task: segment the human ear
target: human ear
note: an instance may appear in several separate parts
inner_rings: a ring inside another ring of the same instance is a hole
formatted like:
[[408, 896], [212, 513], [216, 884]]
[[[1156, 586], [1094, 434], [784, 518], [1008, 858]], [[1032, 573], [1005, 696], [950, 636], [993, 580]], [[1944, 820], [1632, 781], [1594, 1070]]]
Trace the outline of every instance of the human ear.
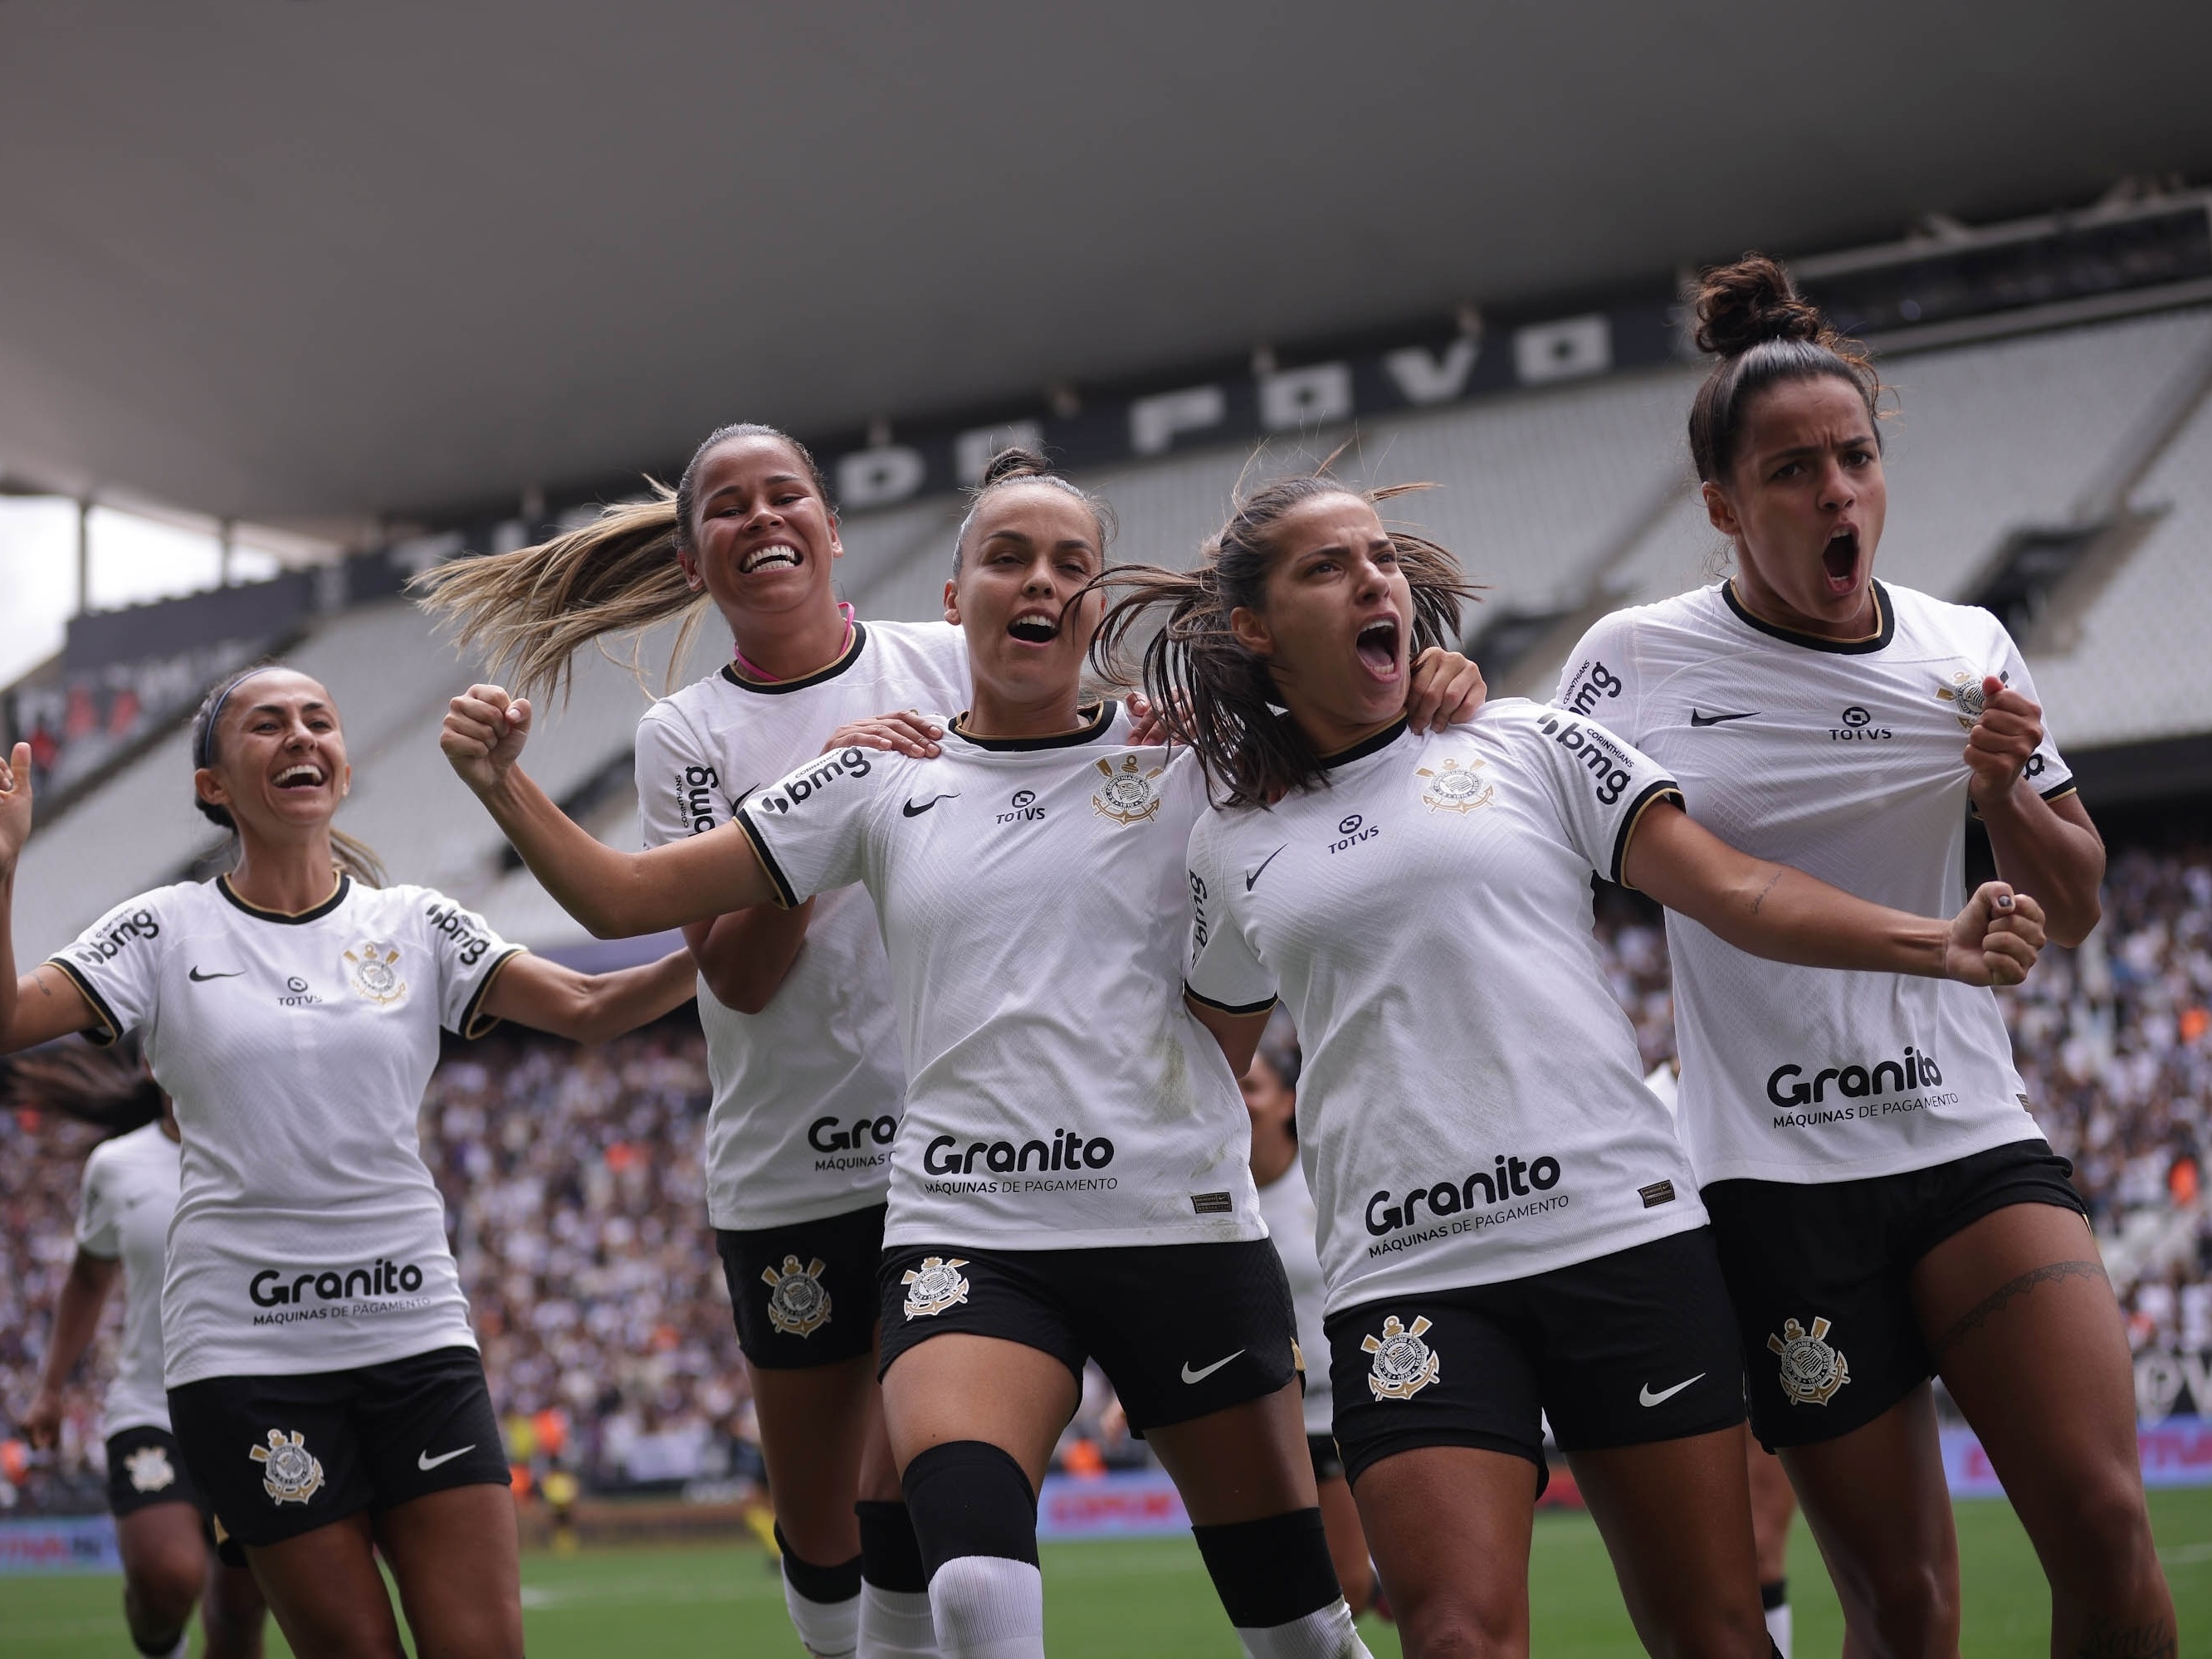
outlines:
[[1231, 635], [1240, 645], [1262, 659], [1271, 658], [1273, 651], [1272, 634], [1263, 616], [1249, 608], [1239, 606], [1233, 608], [1229, 619]]
[[213, 805], [228, 805], [228, 794], [217, 772], [211, 768], [199, 768], [193, 774], [193, 783], [196, 798]]
[[962, 626], [957, 596], [957, 582], [949, 579], [945, 583], [944, 592], [944, 618], [946, 623], [956, 627]]
[[830, 538], [830, 556], [833, 560], [843, 556], [845, 553], [841, 539], [839, 520], [834, 510], [826, 510], [825, 514]]
[[695, 552], [688, 548], [679, 548], [677, 551], [677, 558], [690, 590], [696, 592], [703, 590], [704, 580]]
[[1701, 495], [1707, 512], [1709, 521], [1716, 529], [1733, 538], [1742, 535], [1741, 521], [1725, 492], [1717, 483], [1707, 482], [1701, 486]]

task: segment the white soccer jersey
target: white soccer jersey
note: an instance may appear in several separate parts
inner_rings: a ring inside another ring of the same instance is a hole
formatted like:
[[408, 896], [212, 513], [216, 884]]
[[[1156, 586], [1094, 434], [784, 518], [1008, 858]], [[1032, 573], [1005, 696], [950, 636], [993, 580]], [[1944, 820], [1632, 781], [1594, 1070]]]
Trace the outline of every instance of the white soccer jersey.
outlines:
[[1126, 714], [1109, 703], [1073, 735], [1033, 739], [943, 738], [941, 757], [924, 760], [854, 748], [805, 766], [745, 800], [737, 816], [789, 904], [824, 889], [865, 882], [880, 917], [908, 1072], [906, 1115], [893, 1147], [886, 1244], [955, 1243], [1023, 1250], [1232, 1240], [1264, 1237], [1248, 1168], [1249, 1121], [1237, 1082], [1213, 1039], [1182, 1006], [1179, 962], [1187, 904], [1181, 853], [1205, 791], [1188, 753], [1129, 744]]
[[1188, 981], [1195, 996], [1235, 1012], [1265, 1003], [1279, 988], [1304, 1055], [1296, 1104], [1301, 1152], [1320, 1216], [1318, 1247], [1332, 1312], [1380, 1297], [1516, 1279], [1619, 1251], [1704, 1224], [1689, 1166], [1664, 1109], [1644, 1086], [1633, 1031], [1603, 979], [1592, 934], [1592, 871], [1613, 878], [1641, 812], [1674, 787], [1656, 764], [1596, 726], [1516, 698], [1488, 704], [1474, 722], [1441, 735], [1415, 736], [1402, 723], [1334, 760], [1326, 782], [1263, 809], [1209, 811], [1190, 836], [1190, 886], [1196, 902]]
[[1333, 1433], [1333, 1396], [1328, 1347], [1322, 1327], [1327, 1287], [1316, 1249], [1317, 1211], [1301, 1164], [1294, 1159], [1280, 1177], [1257, 1190], [1259, 1210], [1284, 1266], [1293, 1303], [1297, 1340], [1306, 1368], [1303, 1407], [1305, 1431], [1310, 1436]]
[[[1861, 897], [1927, 917], [1949, 917], [1964, 902], [1963, 858], [1969, 775], [1962, 757], [1985, 675], [1998, 674], [2033, 699], [2033, 684], [2014, 644], [1992, 614], [1876, 582], [1879, 631], [1854, 643], [1800, 636], [1751, 617], [1726, 582], [1601, 619], [1569, 659], [1558, 700], [1572, 714], [1603, 720], [1652, 755], [1680, 781], [1691, 815], [1717, 836], [1750, 854], [1793, 866]], [[1742, 1177], [1809, 1184], [1874, 1176], [1930, 1166], [2038, 1135], [1992, 992], [1929, 978], [1787, 966], [1741, 953], [1694, 921], [1668, 915], [1680, 1059], [1680, 1127], [1702, 1182]], [[2049, 730], [2027, 769], [2035, 787], [2051, 799], [2073, 787]]]
[[125, 1308], [116, 1369], [104, 1399], [100, 1433], [104, 1439], [130, 1427], [170, 1428], [164, 1382], [161, 1305], [167, 1231], [179, 1197], [179, 1148], [156, 1121], [102, 1143], [92, 1151], [83, 1171], [75, 1242], [86, 1255], [121, 1262]]
[[[709, 1222], [717, 1228], [745, 1231], [820, 1218], [881, 1201], [906, 1084], [883, 945], [867, 890], [854, 884], [818, 895], [804, 944], [774, 999], [757, 1014], [743, 1014], [716, 1001], [702, 978], [697, 1010], [707, 1037], [713, 1095], [705, 1143]], [[964, 708], [969, 688], [964, 635], [946, 623], [855, 623], [852, 642], [835, 664], [800, 680], [762, 686], [725, 669], [653, 705], [637, 728], [636, 775], [645, 845], [654, 847], [731, 822], [738, 799], [818, 754], [825, 739], [842, 724], [900, 708]]]
[[343, 877], [329, 901], [297, 916], [259, 910], [237, 896], [226, 880], [170, 885], [125, 902], [51, 960], [79, 985], [102, 1020], [95, 1042], [137, 1030], [152, 1073], [173, 1099], [181, 1133], [181, 1193], [170, 1231], [161, 1313], [167, 1388], [216, 1376], [317, 1373], [367, 1365], [450, 1346], [475, 1346], [444, 1226], [445, 1204], [419, 1154], [416, 1115], [446, 1029], [473, 1036], [487, 1027], [477, 1009], [497, 969], [518, 950], [437, 892], [414, 885], [374, 890]]

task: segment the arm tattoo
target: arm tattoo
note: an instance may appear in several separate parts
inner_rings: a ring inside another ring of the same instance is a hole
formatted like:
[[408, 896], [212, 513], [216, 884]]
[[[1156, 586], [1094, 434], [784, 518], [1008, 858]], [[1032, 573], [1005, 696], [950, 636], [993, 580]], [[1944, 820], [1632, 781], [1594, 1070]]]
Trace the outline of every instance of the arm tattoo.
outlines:
[[1751, 913], [1755, 915], [1760, 913], [1765, 898], [1789, 872], [1778, 869], [1760, 892], [1754, 899], [1751, 907]]
[[1964, 1337], [1984, 1324], [2012, 1301], [2032, 1291], [2038, 1285], [2072, 1278], [2106, 1279], [2103, 1265], [2095, 1261], [2076, 1260], [2048, 1264], [2017, 1277], [2004, 1284], [1950, 1326], [1931, 1346], [1939, 1358]]
[[2124, 1629], [2108, 1618], [2092, 1614], [2075, 1653], [2079, 1659], [2173, 1659], [2179, 1650], [2175, 1626], [2160, 1619]]

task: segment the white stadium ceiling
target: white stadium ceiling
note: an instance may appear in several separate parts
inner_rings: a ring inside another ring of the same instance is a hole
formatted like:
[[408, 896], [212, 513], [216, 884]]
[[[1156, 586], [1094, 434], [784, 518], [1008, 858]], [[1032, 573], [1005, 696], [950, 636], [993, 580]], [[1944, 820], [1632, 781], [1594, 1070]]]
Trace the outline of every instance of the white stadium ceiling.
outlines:
[[1751, 245], [1798, 253], [1891, 236], [1931, 211], [1977, 219], [2088, 200], [2123, 175], [2212, 175], [2212, 7], [2138, 3], [1603, 4], [1124, 4], [767, 5], [718, 0], [0, 0], [0, 484], [138, 493], [211, 514], [262, 520], [433, 510], [679, 460], [709, 425], [736, 417], [836, 429], [1447, 309], [1653, 279]]

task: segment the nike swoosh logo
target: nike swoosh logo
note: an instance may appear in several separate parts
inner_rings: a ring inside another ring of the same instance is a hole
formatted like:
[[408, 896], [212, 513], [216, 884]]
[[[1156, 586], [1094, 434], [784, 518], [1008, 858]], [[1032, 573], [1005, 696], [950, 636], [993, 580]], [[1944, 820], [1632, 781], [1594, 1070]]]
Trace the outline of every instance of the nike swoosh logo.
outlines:
[[1194, 1370], [1187, 1361], [1183, 1364], [1181, 1373], [1182, 1382], [1187, 1384], [1196, 1384], [1219, 1370], [1246, 1351], [1241, 1348], [1231, 1354], [1201, 1369]]
[[1701, 1373], [1656, 1394], [1646, 1383], [1639, 1392], [1639, 1403], [1647, 1408], [1656, 1407], [1663, 1403], [1703, 1378], [1705, 1373]]
[[909, 818], [925, 813], [943, 799], [957, 798], [958, 792], [950, 792], [918, 805], [909, 799], [902, 806], [902, 815]]
[[425, 1449], [418, 1454], [418, 1469], [428, 1472], [474, 1449], [472, 1443], [441, 1455], [434, 1458], [429, 1455]]
[[1270, 854], [1257, 868], [1248, 872], [1245, 878], [1248, 893], [1252, 890], [1260, 877], [1282, 850], [1285, 850], [1288, 843], [1285, 843]]
[[1745, 713], [1705, 715], [1693, 708], [1691, 718], [1691, 724], [1695, 727], [1707, 727], [1727, 722], [1755, 717], [1760, 711], [1748, 711]]
[[189, 970], [188, 978], [194, 982], [202, 982], [225, 978], [242, 976], [243, 971], [206, 973], [194, 967]]

